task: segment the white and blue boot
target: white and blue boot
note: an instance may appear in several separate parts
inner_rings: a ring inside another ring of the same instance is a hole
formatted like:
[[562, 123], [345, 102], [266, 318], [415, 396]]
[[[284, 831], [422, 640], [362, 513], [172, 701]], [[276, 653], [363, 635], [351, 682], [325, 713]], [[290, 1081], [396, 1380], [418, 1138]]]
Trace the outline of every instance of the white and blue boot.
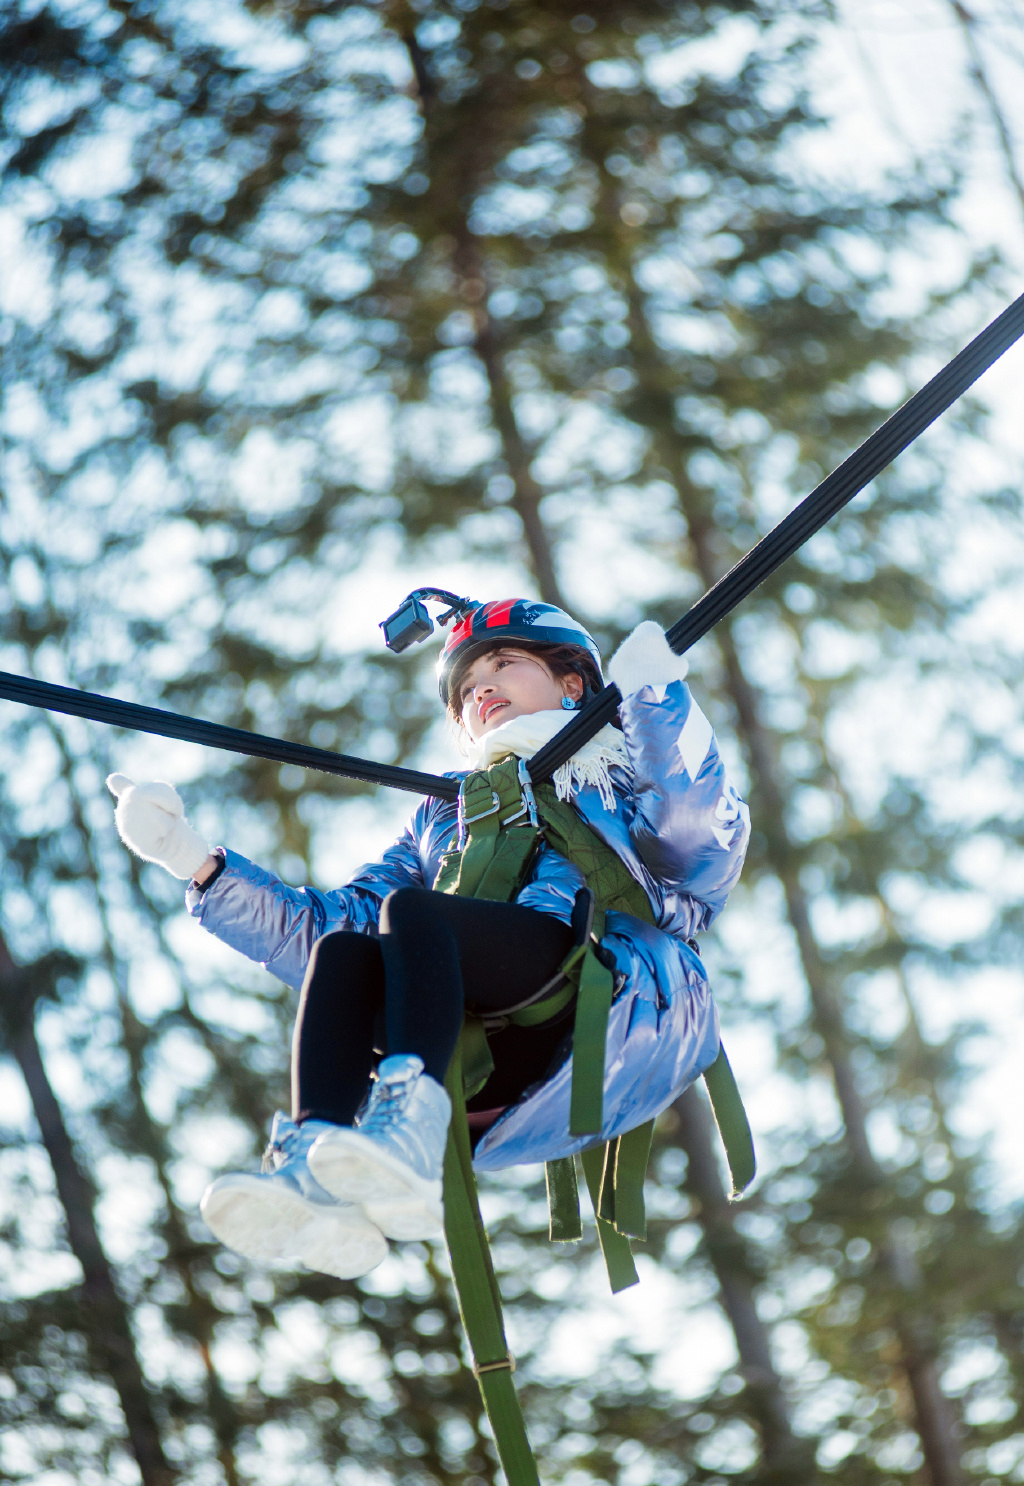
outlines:
[[318, 1182], [340, 1200], [360, 1204], [367, 1218], [388, 1238], [406, 1240], [444, 1236], [442, 1195], [444, 1154], [452, 1106], [445, 1088], [424, 1071], [423, 1061], [416, 1055], [401, 1054], [385, 1058], [380, 1064], [365, 1112], [354, 1128], [331, 1126], [320, 1136], [309, 1153], [309, 1167]]
[[257, 1262], [301, 1262], [309, 1268], [344, 1279], [359, 1277], [382, 1263], [389, 1249], [385, 1238], [359, 1205], [337, 1200], [319, 1184], [308, 1167], [307, 1156], [316, 1139], [339, 1128], [323, 1120], [307, 1120], [298, 1125], [279, 1110], [275, 1115], [262, 1174], [231, 1173], [218, 1178], [207, 1188], [200, 1202], [201, 1215], [215, 1236], [228, 1247]]

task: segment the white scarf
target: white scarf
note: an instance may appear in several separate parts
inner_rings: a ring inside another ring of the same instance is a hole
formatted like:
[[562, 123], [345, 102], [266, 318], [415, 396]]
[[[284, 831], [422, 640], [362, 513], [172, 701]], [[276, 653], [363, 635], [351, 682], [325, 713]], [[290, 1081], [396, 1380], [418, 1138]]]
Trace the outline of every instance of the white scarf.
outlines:
[[[515, 717], [474, 741], [465, 735], [466, 750], [471, 769], [481, 770], [512, 753], [528, 760], [556, 735], [571, 718], [567, 710], [553, 709]], [[564, 800], [587, 785], [597, 786], [604, 809], [614, 813], [616, 805], [609, 769], [616, 764], [628, 768], [628, 758], [622, 733], [607, 723], [567, 761], [556, 770], [554, 776], [557, 798]]]

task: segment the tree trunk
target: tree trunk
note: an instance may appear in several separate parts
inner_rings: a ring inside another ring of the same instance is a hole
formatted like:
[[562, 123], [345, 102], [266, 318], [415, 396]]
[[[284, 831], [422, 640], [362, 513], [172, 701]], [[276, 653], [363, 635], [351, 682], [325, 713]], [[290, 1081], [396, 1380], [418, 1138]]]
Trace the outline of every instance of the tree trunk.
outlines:
[[211, 1298], [196, 1283], [191, 1261], [195, 1248], [177, 1208], [167, 1168], [169, 1158], [165, 1137], [148, 1112], [143, 1089], [143, 1068], [146, 1050], [146, 1031], [133, 1011], [124, 989], [126, 977], [115, 956], [106, 896], [92, 833], [73, 783], [76, 759], [69, 749], [65, 731], [50, 719], [49, 732], [62, 759], [74, 823], [97, 885], [99, 911], [104, 940], [103, 957], [112, 982], [118, 989], [118, 1007], [121, 1019], [122, 1042], [128, 1058], [130, 1096], [133, 1103], [134, 1122], [139, 1136], [138, 1147], [152, 1162], [165, 1202], [167, 1215], [165, 1233], [168, 1245], [168, 1263], [172, 1265], [187, 1295], [189, 1303], [179, 1309], [181, 1329], [195, 1342], [206, 1376], [209, 1413], [217, 1440], [217, 1456], [224, 1472], [226, 1486], [241, 1486], [235, 1456], [240, 1423], [236, 1408], [225, 1391], [213, 1361], [211, 1344], [219, 1314]]
[[772, 1363], [768, 1331], [757, 1312], [754, 1295], [755, 1283], [745, 1241], [735, 1226], [734, 1215], [722, 1177], [716, 1152], [717, 1133], [707, 1105], [694, 1084], [672, 1106], [678, 1123], [672, 1134], [686, 1153], [688, 1162], [685, 1189], [696, 1202], [696, 1215], [703, 1232], [705, 1249], [719, 1285], [719, 1300], [733, 1330], [740, 1361], [740, 1371], [746, 1386], [742, 1400], [760, 1428], [764, 1466], [756, 1479], [763, 1486], [806, 1486], [818, 1479], [814, 1443], [793, 1434], [782, 1382]]
[[[865, 1191], [886, 1185], [886, 1177], [873, 1156], [868, 1138], [865, 1107], [856, 1084], [839, 992], [830, 980], [812, 931], [809, 900], [800, 882], [796, 860], [786, 832], [783, 789], [770, 736], [759, 720], [754, 691], [743, 672], [728, 619], [714, 631], [726, 671], [727, 685], [747, 751], [755, 794], [760, 806], [759, 828], [763, 831], [772, 868], [783, 887], [811, 1003], [814, 1026], [823, 1040], [844, 1124], [844, 1134], [857, 1182]], [[915, 1423], [932, 1486], [962, 1486], [966, 1478], [961, 1466], [952, 1408], [939, 1387], [936, 1334], [919, 1301], [920, 1275], [915, 1258], [907, 1243], [890, 1228], [881, 1256], [891, 1282], [907, 1303], [897, 1305], [892, 1320], [900, 1341], [902, 1366], [914, 1401]], [[711, 530], [695, 494], [683, 476], [677, 484], [702, 580], [708, 588], [720, 577], [711, 542]]]
[[986, 68], [976, 31], [977, 17], [959, 0], [950, 0], [950, 6], [962, 31], [967, 51], [969, 72], [989, 111], [999, 144], [1009, 184], [1024, 214], [1024, 177], [1018, 167], [1013, 139], [1007, 118]]
[[[191, 1262], [196, 1245], [188, 1234], [176, 1204], [167, 1169], [168, 1157], [165, 1140], [146, 1110], [142, 1087], [143, 1031], [125, 995], [119, 995], [124, 1044], [129, 1060], [132, 1094], [142, 1137], [140, 1147], [153, 1163], [167, 1209], [166, 1236], [168, 1244], [167, 1264], [172, 1265], [188, 1297], [188, 1304], [181, 1308], [179, 1323], [183, 1332], [192, 1338], [201, 1358], [206, 1378], [209, 1415], [217, 1441], [217, 1457], [224, 1472], [226, 1486], [241, 1486], [236, 1457], [236, 1446], [240, 1428], [238, 1412], [231, 1398], [225, 1391], [213, 1360], [211, 1348], [216, 1322], [221, 1317], [210, 1296], [197, 1285]], [[111, 975], [116, 981], [116, 967], [110, 962]]]
[[150, 1395], [136, 1351], [127, 1306], [117, 1291], [111, 1268], [102, 1247], [94, 1219], [95, 1191], [77, 1158], [57, 1099], [50, 1084], [35, 1031], [35, 998], [30, 991], [31, 969], [17, 968], [0, 938], [0, 990], [5, 1000], [10, 1050], [24, 1077], [40, 1133], [53, 1169], [58, 1195], [65, 1213], [69, 1244], [83, 1271], [82, 1300], [94, 1353], [114, 1384], [122, 1406], [130, 1442], [144, 1486], [171, 1486], [179, 1477], [165, 1457]]
[[[551, 544], [539, 511], [543, 492], [531, 474], [531, 454], [517, 423], [503, 353], [487, 308], [488, 288], [486, 270], [461, 204], [472, 195], [475, 151], [467, 149], [460, 154], [465, 177], [451, 196], [453, 207], [445, 225], [454, 240], [453, 267], [459, 283], [459, 291], [474, 323], [474, 348], [485, 372], [489, 389], [491, 413], [513, 489], [511, 504], [521, 522], [529, 559], [543, 601], [564, 607], [557, 576]], [[405, 6], [394, 6], [392, 20], [408, 52], [425, 127], [428, 163], [438, 143], [432, 139], [432, 108], [436, 95], [427, 57], [417, 41], [411, 21], [403, 14]]]
[[[830, 976], [812, 930], [809, 899], [800, 882], [798, 863], [786, 830], [785, 795], [770, 734], [760, 721], [754, 692], [743, 671], [728, 619], [714, 630], [741, 741], [747, 753], [758, 811], [758, 825], [766, 840], [768, 859], [783, 891], [807, 986], [815, 1028], [822, 1038], [844, 1126], [844, 1136], [855, 1179], [865, 1192], [883, 1187], [887, 1181], [870, 1148], [865, 1105], [856, 1084], [840, 992]], [[916, 1299], [921, 1281], [915, 1257], [906, 1242], [890, 1229], [881, 1256], [890, 1280], [907, 1303], [897, 1305], [892, 1321], [900, 1341], [902, 1366], [914, 1401], [915, 1423], [932, 1486], [962, 1486], [966, 1478], [960, 1465], [955, 1420], [938, 1383], [937, 1348], [934, 1329]], [[721, 575], [713, 542], [714, 532], [704, 505], [682, 469], [674, 479], [701, 580], [708, 589]], [[629, 298], [629, 321], [635, 364], [651, 368], [650, 386], [660, 387], [663, 358], [652, 337], [639, 287], [630, 276], [626, 286]], [[674, 423], [671, 401], [662, 392], [651, 399], [655, 412], [652, 431], [662, 442], [667, 463], [676, 464], [669, 447]]]
[[504, 360], [487, 307], [487, 287], [484, 268], [467, 225], [462, 223], [455, 259], [462, 280], [463, 296], [470, 305], [475, 331], [475, 349], [486, 373], [490, 394], [491, 412], [501, 443], [505, 461], [514, 489], [511, 503], [521, 521], [532, 568], [543, 600], [564, 607], [556, 572], [551, 544], [540, 514], [543, 493], [532, 475], [530, 453], [517, 424]]

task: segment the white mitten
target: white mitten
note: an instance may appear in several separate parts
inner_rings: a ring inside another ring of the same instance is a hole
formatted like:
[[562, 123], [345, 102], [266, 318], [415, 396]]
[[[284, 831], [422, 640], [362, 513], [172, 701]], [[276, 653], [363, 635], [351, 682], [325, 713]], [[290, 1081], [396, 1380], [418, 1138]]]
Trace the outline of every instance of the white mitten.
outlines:
[[609, 679], [617, 685], [623, 696], [635, 693], [645, 686], [662, 686], [676, 680], [683, 680], [688, 672], [688, 661], [673, 652], [661, 627], [655, 621], [643, 621], [627, 636], [608, 663], [607, 672]]
[[114, 773], [107, 777], [106, 785], [117, 800], [115, 820], [121, 839], [130, 850], [145, 860], [160, 864], [173, 875], [182, 879], [192, 878], [208, 857], [211, 849], [185, 820], [183, 801], [173, 786], [164, 782], [135, 783], [124, 774]]

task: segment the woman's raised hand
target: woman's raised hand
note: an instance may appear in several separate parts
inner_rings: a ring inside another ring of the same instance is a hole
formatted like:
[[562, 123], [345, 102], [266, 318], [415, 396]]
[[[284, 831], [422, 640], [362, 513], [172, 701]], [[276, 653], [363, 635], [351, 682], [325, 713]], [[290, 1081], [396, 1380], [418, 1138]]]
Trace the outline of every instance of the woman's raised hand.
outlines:
[[106, 780], [107, 787], [117, 800], [115, 820], [121, 839], [129, 849], [144, 860], [157, 863], [179, 879], [190, 879], [198, 873], [210, 854], [209, 846], [186, 821], [181, 797], [173, 786], [164, 782], [135, 783], [122, 773], [112, 773]]
[[607, 668], [609, 679], [617, 685], [624, 696], [637, 692], [644, 686], [666, 685], [676, 680], [684, 680], [688, 671], [687, 660], [673, 652], [661, 627], [655, 621], [643, 621], [626, 637], [609, 662]]

